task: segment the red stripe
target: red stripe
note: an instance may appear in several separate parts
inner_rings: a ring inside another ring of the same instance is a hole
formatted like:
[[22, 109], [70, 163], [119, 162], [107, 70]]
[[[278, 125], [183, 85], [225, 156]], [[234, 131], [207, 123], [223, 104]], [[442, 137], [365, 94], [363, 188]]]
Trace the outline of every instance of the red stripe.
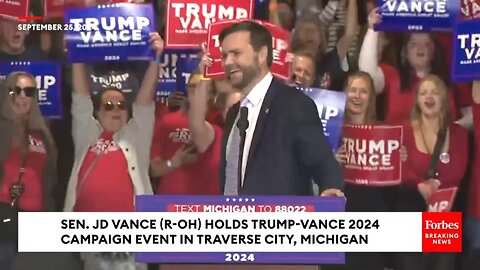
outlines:
[[42, 20], [42, 17], [40, 16], [19, 16], [18, 19], [21, 20], [33, 20], [35, 21]]

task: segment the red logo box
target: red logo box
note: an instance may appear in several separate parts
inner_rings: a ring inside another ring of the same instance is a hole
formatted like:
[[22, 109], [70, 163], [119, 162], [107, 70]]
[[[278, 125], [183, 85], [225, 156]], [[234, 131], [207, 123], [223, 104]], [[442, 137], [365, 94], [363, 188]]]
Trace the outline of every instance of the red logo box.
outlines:
[[424, 212], [422, 215], [422, 252], [462, 252], [462, 212]]

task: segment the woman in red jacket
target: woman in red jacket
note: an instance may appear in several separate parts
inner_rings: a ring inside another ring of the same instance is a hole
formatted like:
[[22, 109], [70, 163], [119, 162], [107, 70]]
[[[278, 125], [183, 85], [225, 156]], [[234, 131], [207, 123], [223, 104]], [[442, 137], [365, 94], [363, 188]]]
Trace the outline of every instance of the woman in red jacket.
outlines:
[[[399, 191], [395, 207], [398, 212], [422, 212], [427, 211], [427, 202], [430, 196], [440, 188], [458, 187], [466, 172], [468, 159], [468, 133], [464, 128], [451, 121], [448, 103], [447, 85], [436, 75], [428, 75], [419, 82], [415, 95], [414, 107], [410, 119], [404, 126], [404, 145], [408, 154], [408, 157], [402, 168], [402, 186]], [[416, 269], [420, 270], [424, 269], [455, 269], [454, 264], [454, 254], [435, 254], [407, 253], [398, 255], [398, 270]], [[439, 156], [432, 157], [437, 140], [442, 131], [446, 134]], [[438, 158], [436, 174], [428, 174], [431, 158]], [[427, 265], [434, 265], [428, 268]]]
[[[377, 123], [376, 108], [376, 95], [373, 81], [369, 74], [365, 72], [360, 71], [353, 74], [348, 77], [345, 89], [347, 96], [344, 121], [345, 124], [362, 125], [372, 125]], [[346, 183], [345, 188], [345, 196], [347, 197], [346, 208], [346, 212], [392, 212], [393, 200], [396, 191], [396, 187], [376, 187]], [[389, 259], [388, 255], [380, 253], [346, 253], [346, 263], [344, 269], [354, 269], [383, 270], [389, 263]], [[342, 145], [336, 155], [337, 161], [342, 165], [346, 163], [346, 152], [345, 145]], [[406, 159], [403, 155], [401, 159]], [[326, 269], [331, 269], [328, 265]]]

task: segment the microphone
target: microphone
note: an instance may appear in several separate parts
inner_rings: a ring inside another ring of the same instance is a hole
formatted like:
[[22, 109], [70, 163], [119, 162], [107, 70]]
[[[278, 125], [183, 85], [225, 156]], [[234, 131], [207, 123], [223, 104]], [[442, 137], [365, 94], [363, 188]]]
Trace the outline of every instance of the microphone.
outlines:
[[240, 110], [240, 116], [238, 121], [237, 122], [237, 128], [240, 130], [241, 134], [246, 132], [246, 130], [249, 126], [248, 115], [248, 108], [246, 107], [241, 107]]

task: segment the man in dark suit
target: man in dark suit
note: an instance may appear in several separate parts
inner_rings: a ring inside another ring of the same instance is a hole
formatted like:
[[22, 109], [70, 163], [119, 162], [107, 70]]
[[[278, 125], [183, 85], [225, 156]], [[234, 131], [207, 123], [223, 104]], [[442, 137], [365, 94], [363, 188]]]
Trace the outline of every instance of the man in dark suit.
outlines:
[[[226, 195], [313, 195], [311, 179], [318, 184], [321, 194], [325, 196], [342, 196], [343, 180], [342, 172], [326, 139], [316, 106], [312, 100], [301, 92], [274, 78], [269, 70], [273, 60], [272, 36], [266, 28], [252, 21], [245, 21], [233, 25], [223, 30], [219, 37], [221, 43], [222, 59], [226, 75], [233, 87], [240, 90], [244, 96], [243, 100], [232, 107], [226, 115], [220, 168], [222, 193]], [[191, 119], [191, 129], [197, 148], [201, 153], [213, 140], [212, 129], [202, 119], [205, 110], [195, 110], [199, 113]], [[199, 88], [203, 87], [208, 82], [201, 82]], [[196, 107], [200, 102], [192, 102], [192, 106]], [[201, 88], [194, 91], [202, 92]]]

